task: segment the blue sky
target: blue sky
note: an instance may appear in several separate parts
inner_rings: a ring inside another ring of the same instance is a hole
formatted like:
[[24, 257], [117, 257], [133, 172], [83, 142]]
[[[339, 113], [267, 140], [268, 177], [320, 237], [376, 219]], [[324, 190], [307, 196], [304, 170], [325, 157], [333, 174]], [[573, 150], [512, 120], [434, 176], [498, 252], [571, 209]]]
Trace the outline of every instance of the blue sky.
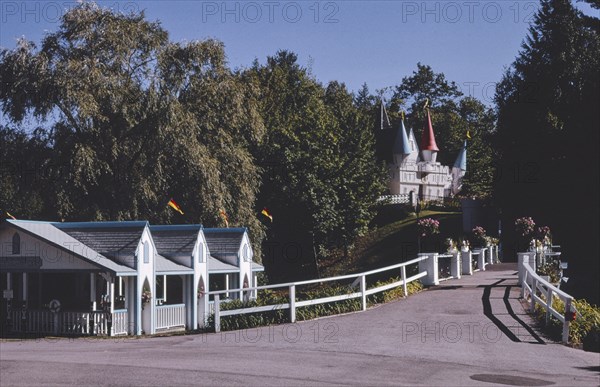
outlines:
[[[372, 91], [397, 84], [416, 69], [417, 62], [430, 65], [437, 72], [443, 72], [449, 80], [455, 81], [464, 92], [491, 104], [495, 82], [499, 81], [504, 69], [513, 61], [526, 34], [528, 25], [539, 6], [537, 1], [520, 0], [496, 1], [391, 1], [268, 1], [238, 1], [164, 0], [130, 1], [108, 0], [97, 3], [119, 11], [144, 10], [148, 20], [159, 20], [175, 42], [214, 38], [224, 41], [230, 67], [249, 67], [255, 58], [261, 62], [281, 48], [298, 53], [300, 63], [311, 68], [314, 75], [323, 83], [333, 80], [344, 82], [354, 92], [366, 81]], [[60, 15], [76, 3], [72, 1], [4, 1], [0, 2], [0, 46], [13, 49], [17, 38], [24, 36], [38, 44], [45, 33], [57, 29]], [[588, 12], [589, 7], [578, 5]]]

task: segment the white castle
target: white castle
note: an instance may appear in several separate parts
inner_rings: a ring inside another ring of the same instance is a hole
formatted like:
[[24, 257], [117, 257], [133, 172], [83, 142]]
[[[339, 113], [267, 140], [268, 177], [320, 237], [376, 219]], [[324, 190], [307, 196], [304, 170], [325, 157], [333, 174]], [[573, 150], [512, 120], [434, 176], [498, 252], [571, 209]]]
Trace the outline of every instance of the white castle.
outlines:
[[426, 109], [426, 120], [421, 141], [421, 151], [418, 147], [412, 128], [407, 134], [403, 119], [398, 129], [392, 150], [393, 154], [393, 161], [389, 164], [390, 174], [390, 180], [389, 187], [391, 195], [409, 195], [413, 191], [415, 196], [423, 200], [431, 201], [442, 200], [453, 196], [460, 192], [462, 185], [462, 180], [466, 172], [466, 140], [452, 168], [436, 161], [439, 149], [436, 143], [429, 110]]

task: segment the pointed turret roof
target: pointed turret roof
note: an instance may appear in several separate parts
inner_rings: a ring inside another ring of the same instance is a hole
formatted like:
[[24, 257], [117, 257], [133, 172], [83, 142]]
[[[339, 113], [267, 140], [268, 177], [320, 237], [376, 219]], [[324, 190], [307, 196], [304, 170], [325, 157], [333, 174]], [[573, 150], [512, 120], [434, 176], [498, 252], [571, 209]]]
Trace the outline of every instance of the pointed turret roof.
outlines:
[[421, 150], [439, 151], [435, 139], [429, 109], [426, 109], [427, 119], [423, 131], [421, 143]]
[[393, 154], [400, 154], [407, 155], [411, 153], [411, 149], [410, 145], [405, 126], [404, 125], [404, 120], [401, 120], [401, 122], [397, 132], [393, 147]]
[[467, 142], [465, 139], [463, 147], [459, 153], [457, 158], [454, 164], [454, 167], [466, 171], [467, 167]]

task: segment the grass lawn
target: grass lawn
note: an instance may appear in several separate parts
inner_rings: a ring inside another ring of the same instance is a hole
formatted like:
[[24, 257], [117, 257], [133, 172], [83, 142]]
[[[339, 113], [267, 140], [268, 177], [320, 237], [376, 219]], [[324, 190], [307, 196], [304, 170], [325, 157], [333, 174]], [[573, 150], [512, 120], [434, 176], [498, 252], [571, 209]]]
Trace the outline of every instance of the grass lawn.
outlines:
[[[399, 220], [390, 219], [379, 222], [374, 230], [359, 238], [345, 259], [343, 249], [336, 250], [328, 260], [321, 261], [320, 265], [321, 277], [326, 277], [344, 274], [359, 272], [400, 263], [417, 257], [418, 252], [416, 218], [413, 213]], [[420, 213], [420, 218], [432, 217], [440, 222], [440, 234], [421, 241], [421, 252], [441, 252], [445, 250], [444, 240], [449, 237], [456, 239], [463, 235], [462, 228], [462, 212], [446, 212], [425, 210]]]

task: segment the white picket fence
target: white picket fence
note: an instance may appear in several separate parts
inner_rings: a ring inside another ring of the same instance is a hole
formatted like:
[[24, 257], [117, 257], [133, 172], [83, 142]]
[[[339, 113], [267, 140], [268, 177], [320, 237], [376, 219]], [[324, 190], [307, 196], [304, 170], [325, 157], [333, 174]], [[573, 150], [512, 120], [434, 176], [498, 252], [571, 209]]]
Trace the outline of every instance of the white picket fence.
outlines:
[[[518, 253], [519, 282], [521, 286], [521, 298], [530, 298], [530, 313], [534, 313], [536, 304], [541, 305], [545, 310], [545, 316], [546, 324], [550, 323], [549, 322], [552, 315], [563, 324], [562, 335], [562, 339], [563, 343], [568, 343], [569, 337], [569, 330], [570, 320], [574, 318], [577, 312], [573, 304], [572, 306], [573, 297], [562, 291], [537, 274], [535, 268], [535, 253]], [[561, 299], [564, 304], [564, 314], [562, 314], [552, 307], [555, 298]]]
[[[60, 312], [54, 313], [47, 310], [24, 310], [20, 311], [11, 311], [9, 314], [10, 318], [11, 332], [16, 333], [38, 334], [45, 335], [109, 335], [108, 313], [102, 311], [88, 311], [84, 312], [70, 311]], [[115, 311], [113, 318], [116, 314], [120, 325], [118, 333], [115, 330], [113, 324], [113, 334], [123, 334], [127, 334], [127, 311]]]
[[176, 304], [172, 305], [164, 305], [156, 306], [155, 319], [155, 330], [168, 330], [172, 329], [177, 328], [185, 329], [185, 325], [186, 309], [185, 304]]

